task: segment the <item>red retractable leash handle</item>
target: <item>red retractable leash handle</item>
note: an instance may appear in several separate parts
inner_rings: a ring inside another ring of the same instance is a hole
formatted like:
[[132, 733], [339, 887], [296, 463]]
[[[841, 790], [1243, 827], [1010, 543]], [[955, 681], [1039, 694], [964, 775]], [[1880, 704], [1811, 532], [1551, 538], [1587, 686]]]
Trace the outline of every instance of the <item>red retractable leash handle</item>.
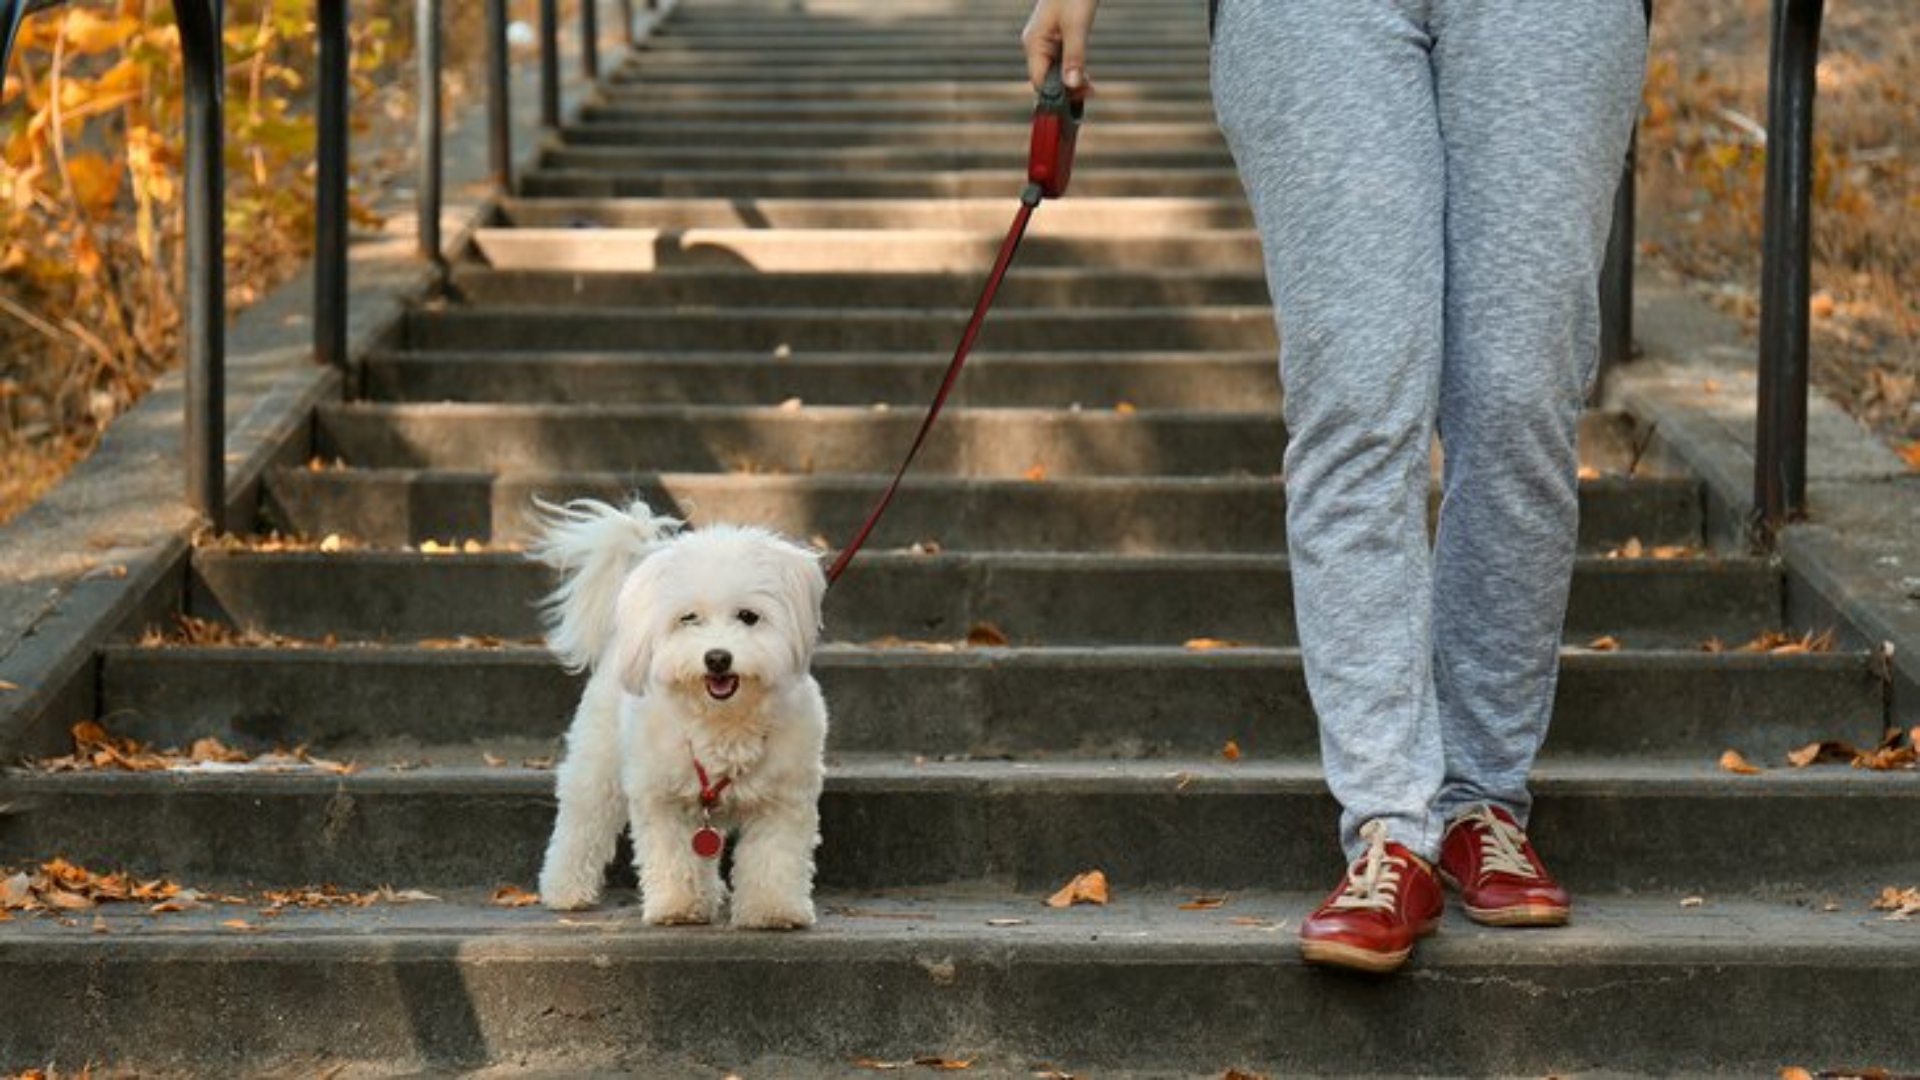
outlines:
[[904, 460], [852, 539], [844, 546], [825, 574], [830, 585], [838, 580], [867, 539], [890, 504], [908, 470], [923, 445], [956, 382], [1027, 227], [1031, 214], [1043, 199], [1062, 197], [1070, 180], [1079, 123], [1083, 117], [1084, 103], [1072, 100], [1062, 80], [1060, 67], [1056, 63], [1046, 76], [1033, 113], [1029, 151], [1028, 182], [1020, 197], [1020, 204], [938, 390]]

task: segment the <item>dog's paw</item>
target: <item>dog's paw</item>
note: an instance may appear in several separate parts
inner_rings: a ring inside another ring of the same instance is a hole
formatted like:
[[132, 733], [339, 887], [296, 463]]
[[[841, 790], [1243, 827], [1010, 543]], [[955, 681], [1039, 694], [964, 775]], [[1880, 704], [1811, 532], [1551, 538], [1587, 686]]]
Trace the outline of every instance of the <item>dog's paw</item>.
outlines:
[[785, 900], [763, 903], [743, 903], [736, 897], [730, 923], [732, 929], [786, 931], [806, 929], [815, 925], [815, 913], [811, 899]]
[[646, 925], [681, 926], [709, 925], [717, 919], [719, 905], [689, 898], [673, 898], [659, 902], [643, 899], [642, 920]]
[[560, 911], [579, 910], [593, 906], [598, 900], [600, 895], [599, 881], [589, 879], [579, 879], [567, 880], [565, 875], [543, 875], [537, 887], [540, 902], [549, 909]]

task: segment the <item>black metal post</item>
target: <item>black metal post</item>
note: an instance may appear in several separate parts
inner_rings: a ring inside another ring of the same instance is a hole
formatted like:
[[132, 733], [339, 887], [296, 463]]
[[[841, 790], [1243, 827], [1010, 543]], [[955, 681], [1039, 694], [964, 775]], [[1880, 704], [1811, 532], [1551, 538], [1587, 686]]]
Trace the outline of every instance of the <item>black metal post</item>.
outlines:
[[598, 42], [597, 0], [581, 0], [582, 68], [584, 76], [590, 80], [597, 80], [600, 73]]
[[349, 57], [346, 0], [319, 0], [316, 54], [318, 87], [314, 331], [315, 361], [332, 366], [344, 366], [347, 361], [347, 247], [348, 233], [347, 180], [349, 149], [347, 103]]
[[551, 129], [560, 127], [560, 90], [557, 0], [539, 0], [540, 96], [542, 125]]
[[1604, 257], [1601, 281], [1601, 331], [1600, 362], [1602, 370], [1632, 359], [1632, 344], [1636, 219], [1636, 194], [1635, 167], [1637, 134], [1630, 144], [1624, 168], [1615, 193], [1612, 227]]
[[441, 261], [440, 223], [442, 204], [443, 142], [442, 89], [441, 85], [442, 49], [441, 0], [418, 0], [416, 9], [418, 137], [417, 231], [419, 252], [422, 258], [437, 264]]
[[1824, 0], [1774, 0], [1772, 8], [1761, 288], [1755, 494], [1756, 510], [1768, 535], [1805, 513], [1813, 128], [1819, 34]]
[[185, 257], [187, 282], [185, 344], [187, 350], [185, 420], [187, 494], [190, 505], [218, 530], [225, 528], [224, 306], [223, 139], [222, 116], [223, 95], [222, 0], [173, 0], [185, 68]]
[[501, 195], [509, 194], [512, 189], [511, 113], [509, 73], [510, 58], [507, 34], [507, 15], [506, 0], [486, 0], [488, 52], [488, 113], [490, 174], [495, 187]]

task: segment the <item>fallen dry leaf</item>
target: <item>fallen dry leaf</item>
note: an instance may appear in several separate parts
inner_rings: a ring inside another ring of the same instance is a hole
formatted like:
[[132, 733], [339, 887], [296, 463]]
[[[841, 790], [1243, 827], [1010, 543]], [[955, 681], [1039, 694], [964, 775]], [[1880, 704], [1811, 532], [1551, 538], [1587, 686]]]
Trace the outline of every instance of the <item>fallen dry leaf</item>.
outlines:
[[1222, 748], [1222, 757], [1229, 761], [1238, 761], [1243, 754], [1236, 740], [1227, 739]]
[[1689, 896], [1683, 898], [1680, 902], [1680, 907], [1685, 908], [1695, 908], [1703, 906], [1706, 902], [1704, 897], [1698, 896]]
[[1780, 1069], [1779, 1074], [1781, 1080], [1813, 1080], [1812, 1074], [1804, 1068], [1796, 1066], [1788, 1066]]
[[804, 403], [802, 399], [798, 397], [789, 397], [779, 403], [776, 407], [778, 411], [791, 413], [800, 411], [803, 407]]
[[402, 904], [420, 902], [437, 902], [442, 898], [418, 889], [395, 890], [388, 886], [383, 886], [378, 892], [379, 898], [385, 903]]
[[1748, 762], [1737, 750], [1728, 749], [1720, 756], [1719, 765], [1723, 770], [1744, 775], [1761, 774], [1764, 770]]
[[1017, 918], [994, 918], [986, 920], [985, 924], [990, 927], [1000, 928], [1025, 925], [1029, 925], [1029, 920]]
[[1228, 897], [1225, 893], [1218, 895], [1200, 895], [1178, 905], [1178, 910], [1214, 910], [1220, 908], [1227, 902]]
[[1885, 918], [1891, 921], [1909, 921], [1920, 914], [1920, 887], [1901, 889], [1889, 886], [1884, 888], [1879, 898], [1872, 903], [1872, 909], [1890, 912]]
[[1701, 651], [1718, 654], [1726, 651], [1726, 645], [1717, 637], [1709, 637], [1698, 643], [1697, 648]]
[[1081, 873], [1045, 901], [1048, 906], [1056, 908], [1065, 908], [1077, 903], [1107, 904], [1109, 897], [1108, 881], [1103, 871], [1096, 869]]
[[1232, 649], [1250, 647], [1249, 643], [1240, 641], [1207, 637], [1191, 638], [1184, 642], [1184, 647], [1190, 650], [1200, 651], [1222, 649]]
[[1742, 652], [1763, 652], [1775, 655], [1789, 655], [1805, 653], [1822, 653], [1831, 651], [1833, 646], [1833, 632], [1829, 630], [1816, 634], [1809, 632], [1797, 638], [1789, 633], [1778, 631], [1765, 631], [1738, 648]]
[[1849, 743], [1833, 740], [1811, 743], [1788, 753], [1787, 758], [1792, 767], [1801, 768], [1827, 761], [1852, 761], [1863, 754], [1861, 750]]
[[20, 685], [8, 680], [0, 679], [0, 691], [14, 691], [20, 689]]
[[1577, 471], [1577, 479], [1582, 480], [1596, 480], [1600, 478], [1601, 474], [1600, 470], [1593, 466], [1589, 465], [1580, 465]]
[[251, 931], [256, 928], [250, 923], [242, 919], [235, 918], [222, 921], [219, 925], [223, 927], [239, 931]]
[[530, 906], [539, 903], [538, 895], [513, 885], [500, 885], [492, 894], [491, 902], [498, 906], [514, 908]]
[[1905, 462], [1909, 469], [1920, 471], [1920, 440], [1914, 440], [1896, 448], [1897, 455]]
[[1586, 646], [1589, 650], [1600, 652], [1611, 652], [1619, 650], [1621, 646], [1620, 640], [1610, 635], [1596, 638], [1588, 642]]
[[1266, 1075], [1233, 1068], [1229, 1068], [1223, 1074], [1221, 1080], [1267, 1080]]
[[973, 1063], [972, 1059], [953, 1059], [931, 1055], [896, 1061], [889, 1061], [866, 1057], [854, 1058], [851, 1063], [855, 1067], [877, 1071], [899, 1071], [917, 1067], [943, 1071], [971, 1069]]
[[1277, 928], [1280, 924], [1268, 919], [1248, 916], [1235, 916], [1228, 919], [1230, 924], [1262, 929]]
[[966, 638], [966, 645], [973, 647], [1006, 647], [1010, 645], [1010, 640], [1003, 630], [991, 622], [978, 622], [969, 627]]
[[505, 759], [497, 755], [490, 752], [483, 752], [482, 759], [487, 766], [496, 768], [503, 767], [506, 763]]
[[1044, 482], [1047, 477], [1047, 471], [1044, 465], [1034, 464], [1022, 473], [1024, 479], [1033, 482]]
[[1119, 401], [1114, 407], [1115, 412], [1120, 415], [1134, 415], [1137, 411], [1136, 406], [1130, 402], [1126, 401]]

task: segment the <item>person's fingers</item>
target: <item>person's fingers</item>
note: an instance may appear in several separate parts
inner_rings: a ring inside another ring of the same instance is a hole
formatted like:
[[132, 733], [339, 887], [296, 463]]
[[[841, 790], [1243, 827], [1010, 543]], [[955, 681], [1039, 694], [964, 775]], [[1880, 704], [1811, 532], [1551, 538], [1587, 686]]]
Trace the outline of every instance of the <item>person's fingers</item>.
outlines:
[[1060, 53], [1060, 33], [1058, 13], [1052, 0], [1039, 0], [1021, 36], [1022, 46], [1027, 62], [1031, 84], [1037, 91], [1042, 85], [1048, 71]]
[[1064, 5], [1060, 23], [1061, 57], [1064, 84], [1079, 98], [1092, 90], [1092, 84], [1086, 70], [1088, 42], [1092, 26], [1093, 10], [1090, 4], [1070, 2]]

